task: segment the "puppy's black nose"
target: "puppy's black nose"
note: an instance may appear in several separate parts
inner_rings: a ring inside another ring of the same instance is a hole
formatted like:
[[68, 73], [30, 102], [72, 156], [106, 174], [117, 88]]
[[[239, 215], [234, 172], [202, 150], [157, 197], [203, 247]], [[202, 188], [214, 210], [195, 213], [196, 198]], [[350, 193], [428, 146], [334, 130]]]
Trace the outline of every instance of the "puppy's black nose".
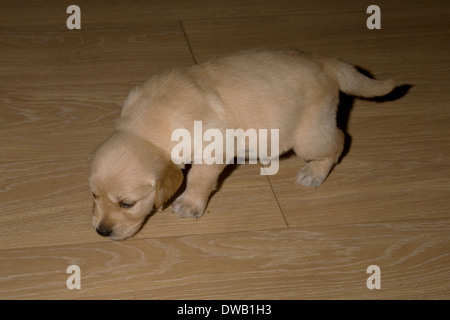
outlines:
[[99, 227], [97, 228], [96, 229], [97, 233], [101, 235], [102, 236], [108, 237], [109, 236], [112, 234], [112, 230], [107, 228]]

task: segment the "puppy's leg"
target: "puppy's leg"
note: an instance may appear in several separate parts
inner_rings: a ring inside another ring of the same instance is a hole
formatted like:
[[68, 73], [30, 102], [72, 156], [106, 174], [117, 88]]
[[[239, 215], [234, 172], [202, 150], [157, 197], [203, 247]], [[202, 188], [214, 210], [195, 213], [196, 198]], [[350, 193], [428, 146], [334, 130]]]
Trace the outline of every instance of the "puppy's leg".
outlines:
[[186, 190], [174, 201], [173, 208], [173, 212], [179, 214], [181, 218], [192, 217], [197, 218], [202, 216], [208, 202], [211, 192], [215, 189], [218, 178], [220, 174], [224, 169], [225, 165], [214, 164], [210, 165], [204, 164], [193, 164], [189, 172], [187, 178]]
[[328, 101], [324, 101], [313, 108], [311, 108], [298, 128], [294, 138], [295, 139], [293, 148], [296, 154], [301, 158], [309, 162], [308, 164], [298, 172], [296, 179], [296, 183], [306, 186], [311, 186], [315, 187], [320, 186], [338, 161], [343, 149], [345, 136], [341, 130], [336, 127], [336, 115], [337, 99], [328, 99]]

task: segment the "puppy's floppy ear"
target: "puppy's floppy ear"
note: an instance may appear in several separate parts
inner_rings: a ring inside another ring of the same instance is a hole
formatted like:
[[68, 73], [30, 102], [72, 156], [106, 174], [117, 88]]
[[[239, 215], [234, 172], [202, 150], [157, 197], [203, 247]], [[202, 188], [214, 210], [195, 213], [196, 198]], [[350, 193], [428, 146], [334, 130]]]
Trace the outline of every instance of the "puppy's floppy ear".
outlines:
[[177, 191], [181, 184], [183, 179], [183, 174], [181, 170], [172, 162], [168, 161], [167, 165], [162, 171], [159, 175], [156, 181], [155, 186], [155, 207], [158, 208], [164, 204], [166, 200], [167, 200]]

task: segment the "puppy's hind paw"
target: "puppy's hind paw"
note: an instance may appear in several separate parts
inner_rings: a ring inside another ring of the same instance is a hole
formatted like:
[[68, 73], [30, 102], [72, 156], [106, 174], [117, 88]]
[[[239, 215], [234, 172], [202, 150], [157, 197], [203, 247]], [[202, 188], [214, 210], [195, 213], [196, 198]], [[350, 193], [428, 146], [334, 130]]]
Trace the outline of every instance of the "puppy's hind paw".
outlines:
[[197, 204], [197, 205], [192, 201], [186, 201], [181, 195], [173, 204], [172, 212], [178, 214], [182, 218], [198, 218], [202, 216], [204, 212], [205, 208], [205, 206]]

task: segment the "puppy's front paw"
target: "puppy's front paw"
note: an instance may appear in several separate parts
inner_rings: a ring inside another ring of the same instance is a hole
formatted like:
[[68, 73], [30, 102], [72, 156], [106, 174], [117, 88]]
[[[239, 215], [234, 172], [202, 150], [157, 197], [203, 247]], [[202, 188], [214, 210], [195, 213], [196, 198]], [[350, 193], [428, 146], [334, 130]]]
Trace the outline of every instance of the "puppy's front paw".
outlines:
[[296, 183], [302, 185], [306, 187], [316, 187], [320, 186], [327, 176], [328, 172], [324, 171], [325, 170], [320, 170], [321, 168], [317, 166], [317, 163], [315, 163], [311, 162], [299, 171], [296, 178]]
[[177, 214], [182, 218], [198, 218], [202, 216], [205, 210], [206, 204], [201, 201], [197, 199], [193, 199], [193, 197], [188, 197], [183, 194], [177, 198], [173, 204], [173, 208], [172, 211]]

